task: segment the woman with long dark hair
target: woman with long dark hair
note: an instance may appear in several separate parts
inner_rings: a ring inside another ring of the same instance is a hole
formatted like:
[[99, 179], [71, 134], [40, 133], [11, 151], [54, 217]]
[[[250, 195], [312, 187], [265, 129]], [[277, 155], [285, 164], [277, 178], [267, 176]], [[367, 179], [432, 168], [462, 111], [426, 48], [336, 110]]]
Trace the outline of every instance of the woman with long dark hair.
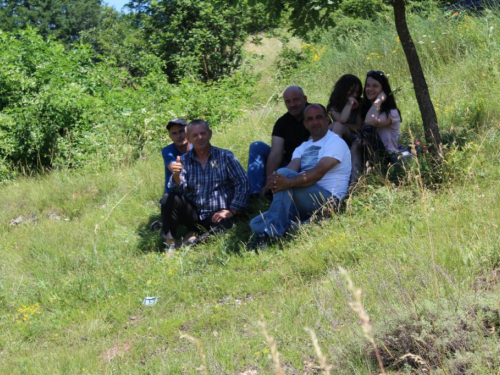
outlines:
[[354, 140], [359, 138], [360, 132], [363, 125], [363, 119], [361, 115], [362, 92], [363, 92], [362, 84], [359, 78], [352, 74], [345, 74], [336, 82], [333, 89], [328, 102], [327, 109], [329, 115], [333, 121], [330, 125], [330, 129], [346, 141], [350, 149], [352, 169], [350, 183], [351, 187], [356, 183], [362, 168], [362, 154], [360, 144]]
[[373, 157], [376, 154], [387, 156], [394, 152], [398, 151], [401, 117], [395, 98], [387, 77], [382, 71], [368, 71], [366, 78], [364, 92], [364, 99], [360, 114], [364, 117], [364, 123], [362, 131], [364, 140], [368, 150], [369, 157]]
[[361, 82], [357, 76], [350, 74], [345, 74], [336, 82], [329, 99], [327, 110], [333, 121], [330, 129], [349, 143], [351, 133], [355, 133], [361, 129], [363, 122], [359, 111], [361, 103], [363, 90]]

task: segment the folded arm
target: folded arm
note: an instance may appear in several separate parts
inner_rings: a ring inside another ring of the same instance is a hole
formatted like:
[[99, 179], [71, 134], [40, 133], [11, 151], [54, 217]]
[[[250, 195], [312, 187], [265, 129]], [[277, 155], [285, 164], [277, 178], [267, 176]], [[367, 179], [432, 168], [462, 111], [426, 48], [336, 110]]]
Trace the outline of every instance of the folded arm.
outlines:
[[[315, 167], [296, 176], [288, 179], [286, 176], [279, 174], [275, 175], [273, 183], [273, 192], [281, 191], [296, 187], [307, 187], [313, 185], [318, 181], [331, 169], [341, 162], [333, 157], [322, 157]], [[289, 166], [293, 166], [294, 161], [299, 160], [300, 163], [300, 159], [293, 159]]]

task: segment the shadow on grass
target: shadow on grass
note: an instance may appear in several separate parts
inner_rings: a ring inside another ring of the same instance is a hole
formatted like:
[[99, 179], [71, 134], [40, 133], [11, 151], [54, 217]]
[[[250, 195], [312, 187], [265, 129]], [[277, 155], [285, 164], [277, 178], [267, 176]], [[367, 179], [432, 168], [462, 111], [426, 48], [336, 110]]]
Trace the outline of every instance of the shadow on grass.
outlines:
[[160, 236], [161, 232], [161, 226], [155, 230], [151, 229], [152, 224], [156, 221], [161, 221], [160, 211], [158, 209], [158, 214], [154, 214], [150, 215], [147, 221], [141, 223], [139, 227], [136, 230], [136, 232], [140, 238], [138, 245], [138, 250], [143, 253], [154, 252], [160, 252], [164, 250]]
[[[207, 240], [193, 247], [195, 249], [207, 247], [214, 247], [217, 243], [224, 248], [222, 249], [229, 253], [241, 254], [242, 248], [244, 252], [252, 233], [249, 224], [250, 220], [261, 212], [267, 210], [269, 203], [261, 200], [251, 200], [249, 204], [249, 209], [245, 212], [237, 217], [232, 228], [223, 234], [218, 234], [208, 237]], [[136, 232], [140, 238], [138, 245], [138, 250], [143, 253], [154, 252], [162, 252], [165, 250], [163, 242], [161, 238], [161, 225], [155, 229], [150, 228], [155, 221], [161, 221], [161, 216], [159, 208], [157, 214], [153, 214], [136, 229]], [[184, 236], [188, 231], [185, 227], [181, 226], [179, 236]]]

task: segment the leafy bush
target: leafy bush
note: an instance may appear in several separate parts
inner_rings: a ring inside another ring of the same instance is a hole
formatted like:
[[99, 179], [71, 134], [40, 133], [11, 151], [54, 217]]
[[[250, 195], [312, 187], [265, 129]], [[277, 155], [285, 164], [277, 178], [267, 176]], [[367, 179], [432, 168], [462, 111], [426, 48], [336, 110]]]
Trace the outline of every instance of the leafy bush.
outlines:
[[28, 29], [17, 34], [0, 33], [0, 180], [12, 176], [18, 171], [28, 172], [57, 167], [75, 167], [92, 164], [115, 163], [132, 160], [142, 154], [145, 148], [152, 147], [157, 148], [166, 141], [165, 123], [172, 117], [183, 116], [189, 119], [203, 117], [216, 126], [226, 123], [240, 113], [253, 91], [255, 78], [243, 71], [217, 83], [205, 84], [201, 82], [186, 79], [176, 86], [169, 84], [160, 60], [154, 56], [146, 53], [139, 55], [135, 61], [144, 76], [132, 77], [128, 71], [114, 66], [115, 62], [95, 62], [95, 54], [88, 44], [80, 44], [68, 53], [60, 43], [43, 40], [34, 29]]
[[306, 60], [302, 52], [303, 51], [297, 51], [286, 46], [282, 48], [282, 49], [278, 55], [278, 58], [275, 64], [280, 78], [285, 79], [289, 77], [291, 73], [299, 67]]
[[166, 64], [166, 72], [172, 81], [178, 81], [185, 77], [189, 77], [205, 81], [216, 80], [228, 75], [241, 65], [242, 59], [242, 47], [250, 31], [254, 32], [267, 27], [272, 23], [263, 6], [251, 7], [242, 1], [230, 6], [224, 1], [211, 1], [175, 0], [173, 1], [151, 2], [150, 8], [151, 16], [145, 23], [147, 37], [151, 47], [155, 52]]

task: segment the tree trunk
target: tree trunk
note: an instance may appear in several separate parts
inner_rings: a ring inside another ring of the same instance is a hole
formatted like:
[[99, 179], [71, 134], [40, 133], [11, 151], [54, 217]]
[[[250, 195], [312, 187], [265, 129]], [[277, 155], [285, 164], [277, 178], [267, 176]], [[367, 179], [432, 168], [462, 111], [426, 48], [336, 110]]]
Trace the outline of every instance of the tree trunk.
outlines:
[[433, 156], [440, 166], [443, 159], [443, 149], [435, 110], [431, 100], [428, 88], [417, 52], [409, 31], [406, 20], [405, 0], [392, 0], [392, 7], [393, 5], [396, 28], [401, 44], [407, 60], [414, 87], [416, 97], [419, 107], [423, 124], [426, 142], [430, 147]]

